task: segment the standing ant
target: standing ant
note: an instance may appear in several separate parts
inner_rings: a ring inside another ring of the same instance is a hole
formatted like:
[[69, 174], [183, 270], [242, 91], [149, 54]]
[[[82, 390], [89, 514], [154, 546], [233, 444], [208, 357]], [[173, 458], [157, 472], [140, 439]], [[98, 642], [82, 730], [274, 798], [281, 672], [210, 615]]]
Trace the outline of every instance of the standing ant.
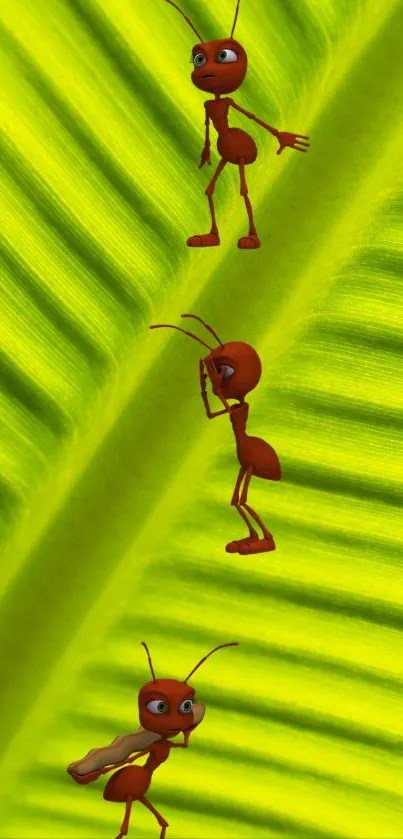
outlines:
[[281, 154], [286, 146], [306, 153], [309, 146], [308, 136], [277, 130], [238, 105], [226, 95], [235, 91], [242, 85], [247, 71], [247, 54], [241, 44], [233, 38], [240, 2], [237, 0], [235, 15], [229, 38], [205, 42], [183, 11], [171, 0], [165, 0], [182, 15], [199, 39], [199, 43], [193, 47], [191, 61], [193, 68], [191, 79], [196, 88], [215, 96], [214, 100], [209, 100], [204, 103], [205, 111], [205, 141], [199, 169], [206, 164], [211, 165], [210, 152], [209, 123], [211, 121], [218, 134], [217, 149], [221, 159], [214, 175], [205, 192], [208, 198], [211, 217], [211, 233], [191, 236], [187, 241], [189, 247], [208, 247], [220, 245], [220, 240], [216, 222], [213, 195], [216, 182], [227, 163], [238, 165], [240, 177], [240, 194], [243, 196], [249, 221], [249, 234], [238, 239], [238, 247], [242, 249], [254, 249], [260, 247], [260, 242], [254, 223], [252, 207], [248, 195], [248, 190], [245, 175], [245, 165], [254, 163], [258, 154], [255, 142], [244, 130], [228, 127], [228, 109], [232, 107], [260, 125], [276, 137], [279, 143], [277, 154]]
[[[172, 748], [188, 748], [190, 733], [202, 722], [205, 714], [205, 705], [195, 700], [195, 691], [187, 682], [196, 670], [216, 651], [225, 647], [237, 646], [238, 642], [222, 644], [210, 651], [193, 669], [184, 681], [172, 679], [156, 679], [149, 651], [146, 643], [142, 642], [147, 654], [152, 679], [140, 689], [138, 696], [139, 717], [141, 726], [136, 732], [119, 736], [110, 745], [92, 750], [83, 758], [70, 764], [66, 770], [78, 784], [87, 784], [93, 782], [102, 775], [121, 767], [109, 780], [105, 788], [103, 796], [105, 800], [126, 804], [124, 818], [117, 839], [122, 839], [128, 832], [131, 810], [134, 801], [138, 801], [153, 813], [161, 827], [160, 839], [164, 839], [168, 823], [145, 796], [151, 784], [154, 771], [167, 760]], [[147, 754], [148, 758], [143, 766], [130, 767], [126, 765]], [[181, 731], [184, 735], [184, 743], [174, 743], [167, 738], [177, 736]]]
[[[277, 454], [269, 444], [260, 438], [248, 436], [246, 430], [249, 406], [244, 397], [256, 387], [260, 379], [262, 369], [260, 359], [256, 351], [248, 344], [241, 342], [222, 343], [213, 329], [199, 317], [191, 314], [182, 314], [182, 318], [195, 318], [218, 340], [218, 348], [212, 348], [194, 334], [171, 324], [161, 324], [150, 326], [150, 328], [173, 328], [196, 340], [210, 350], [210, 354], [199, 362], [199, 370], [201, 394], [208, 419], [228, 413], [235, 434], [237, 453], [240, 469], [231, 501], [249, 529], [249, 537], [233, 541], [225, 546], [228, 553], [251, 554], [271, 551], [275, 549], [274, 539], [257, 514], [247, 503], [249, 485], [253, 475], [265, 479], [277, 481], [281, 479], [281, 468]], [[209, 376], [213, 393], [220, 399], [224, 406], [222, 410], [211, 412], [206, 387], [206, 381]], [[261, 529], [263, 534], [262, 540], [251, 524], [245, 510]], [[238, 404], [230, 405], [228, 399], [236, 399]]]

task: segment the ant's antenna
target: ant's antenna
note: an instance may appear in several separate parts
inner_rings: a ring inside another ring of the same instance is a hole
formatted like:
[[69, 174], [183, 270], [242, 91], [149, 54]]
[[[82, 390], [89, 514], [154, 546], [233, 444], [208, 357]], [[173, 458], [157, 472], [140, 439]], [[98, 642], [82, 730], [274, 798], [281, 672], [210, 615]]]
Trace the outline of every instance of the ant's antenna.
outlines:
[[176, 9], [184, 18], [195, 33], [199, 39], [200, 42], [203, 43], [203, 39], [195, 28], [190, 20], [178, 6], [171, 0], [166, 0], [167, 4], [168, 3]]
[[230, 37], [231, 38], [232, 38], [235, 28], [237, 20], [240, 3], [240, 0], [237, 0], [237, 4], [236, 8], [235, 15], [231, 32]]
[[225, 647], [234, 646], [238, 646], [240, 642], [232, 642], [224, 644], [218, 646], [211, 651], [203, 658], [199, 662], [196, 666], [190, 673], [184, 681], [185, 684], [193, 674], [207, 659], [210, 656], [216, 651]]
[[141, 642], [145, 649], [147, 654], [150, 668], [152, 676], [154, 681], [156, 681], [156, 679], [152, 663], [151, 658], [147, 644], [145, 642]]
[[184, 330], [176, 326], [168, 324], [158, 324], [156, 325], [152, 325], [149, 327], [150, 329], [161, 328], [171, 328], [180, 331], [186, 335], [194, 339], [203, 345], [211, 351], [214, 350], [213, 349], [193, 333]]
[[191, 314], [182, 314], [181, 317], [184, 318], [193, 318], [197, 320], [202, 323], [207, 330], [216, 338], [220, 346], [223, 346], [223, 343], [219, 338], [216, 332], [204, 321], [199, 317], [195, 315]]

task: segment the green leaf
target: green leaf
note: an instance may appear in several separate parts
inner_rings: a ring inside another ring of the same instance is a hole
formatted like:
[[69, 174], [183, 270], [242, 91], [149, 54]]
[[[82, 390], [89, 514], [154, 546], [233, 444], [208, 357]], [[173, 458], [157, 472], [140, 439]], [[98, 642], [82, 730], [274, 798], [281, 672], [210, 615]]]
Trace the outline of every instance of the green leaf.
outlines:
[[[203, 99], [190, 83], [186, 61], [195, 38], [183, 19], [162, 0], [136, 7], [127, 0], [50, 0], [45, 12], [31, 0], [6, 0], [0, 12], [3, 80], [0, 401], [1, 658], [3, 669], [1, 728], [2, 836], [6, 839], [107, 837], [118, 833], [123, 807], [102, 801], [102, 783], [77, 788], [66, 775], [66, 764], [137, 725], [137, 691], [149, 676], [141, 639], [149, 644], [157, 674], [180, 679], [214, 645], [238, 639], [240, 648], [220, 651], [191, 679], [208, 712], [188, 751], [177, 750], [155, 776], [148, 796], [169, 822], [170, 837], [333, 837], [400, 838], [403, 782], [402, 643], [403, 606], [402, 473], [402, 252], [403, 10], [400, 2], [305, 0], [241, 3], [236, 35], [248, 51], [249, 73], [236, 101], [272, 125], [312, 136], [310, 153], [275, 155], [276, 141], [238, 113], [232, 121], [256, 137], [260, 157], [246, 172], [262, 250], [244, 254], [235, 246], [247, 223], [235, 168], [226, 167], [215, 192], [222, 246], [210, 252], [186, 249], [186, 236], [208, 230], [208, 206], [203, 194], [212, 172], [197, 168], [203, 140]], [[257, 347], [263, 363], [262, 382], [250, 398], [250, 432], [268, 440], [280, 455], [284, 479], [277, 485], [252, 480], [249, 499], [276, 536], [277, 551], [247, 558], [225, 553], [225, 544], [243, 532], [230, 501], [238, 470], [232, 433], [225, 416], [207, 424], [199, 396], [197, 347], [183, 335], [147, 331], [150, 323], [176, 323], [186, 310], [201, 315], [227, 340], [245, 340]], [[182, 7], [207, 40], [229, 33], [235, 3], [205, 4], [183, 0]], [[157, 838], [159, 828], [149, 812], [134, 805], [130, 833]]]

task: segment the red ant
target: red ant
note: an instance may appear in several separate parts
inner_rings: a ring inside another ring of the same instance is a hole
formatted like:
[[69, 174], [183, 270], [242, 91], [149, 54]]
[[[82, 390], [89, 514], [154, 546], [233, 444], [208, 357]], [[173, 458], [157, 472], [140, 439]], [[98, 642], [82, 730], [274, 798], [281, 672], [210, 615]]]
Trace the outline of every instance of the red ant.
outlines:
[[280, 146], [276, 154], [281, 154], [286, 146], [302, 152], [307, 152], [309, 145], [307, 136], [277, 130], [242, 108], [226, 95], [235, 91], [242, 85], [247, 71], [247, 54], [241, 44], [232, 37], [234, 32], [241, 0], [237, 0], [235, 15], [230, 36], [226, 39], [204, 42], [202, 38], [190, 20], [172, 0], [165, 0], [180, 13], [195, 33], [200, 42], [193, 47], [191, 61], [194, 67], [191, 75], [192, 83], [199, 89], [215, 96], [214, 100], [205, 101], [205, 142], [201, 157], [200, 168], [206, 164], [211, 165], [210, 152], [209, 125], [210, 119], [218, 134], [217, 149], [221, 159], [214, 175], [205, 192], [208, 198], [212, 224], [210, 233], [192, 236], [186, 241], [189, 247], [207, 247], [220, 245], [220, 240], [216, 222], [213, 195], [216, 182], [227, 163], [238, 165], [240, 176], [240, 193], [244, 199], [249, 221], [249, 234], [238, 239], [238, 247], [242, 249], [254, 249], [261, 246], [254, 223], [252, 207], [248, 195], [248, 190], [245, 175], [245, 165], [254, 163], [257, 157], [257, 148], [253, 138], [240, 128], [229, 128], [228, 123], [228, 113], [231, 106], [259, 124], [277, 138]]
[[[145, 796], [151, 784], [154, 771], [167, 760], [172, 748], [188, 748], [190, 733], [202, 722], [205, 714], [205, 705], [195, 700], [195, 690], [186, 682], [193, 674], [214, 652], [225, 647], [237, 646], [238, 642], [219, 645], [202, 658], [183, 682], [173, 679], [156, 679], [148, 647], [142, 642], [147, 654], [152, 680], [141, 688], [138, 696], [139, 716], [141, 727], [135, 732], [117, 737], [109, 746], [93, 749], [84, 758], [69, 765], [67, 771], [78, 784], [87, 784], [93, 782], [102, 775], [121, 767], [109, 780], [105, 788], [103, 798], [108, 801], [126, 803], [125, 815], [117, 839], [122, 839], [128, 832], [131, 810], [134, 801], [138, 801], [153, 813], [161, 827], [160, 839], [164, 839], [168, 823]], [[124, 766], [147, 754], [149, 755], [144, 765], [135, 767]], [[185, 735], [183, 743], [174, 743], [167, 738], [175, 736], [181, 732]]]
[[[242, 342], [222, 343], [213, 329], [199, 317], [191, 314], [182, 314], [182, 318], [195, 318], [217, 339], [219, 346], [213, 349], [193, 333], [169, 324], [154, 325], [149, 328], [172, 328], [182, 332], [202, 344], [210, 350], [210, 354], [199, 362], [199, 369], [201, 393], [207, 416], [210, 420], [227, 412], [233, 425], [240, 468], [231, 503], [237, 510], [248, 527], [249, 537], [231, 542], [225, 547], [228, 553], [250, 554], [260, 553], [275, 550], [275, 544], [272, 536], [263, 523], [258, 515], [247, 503], [249, 485], [253, 475], [265, 479], [278, 481], [281, 477], [281, 469], [277, 454], [269, 444], [260, 438], [248, 436], [246, 430], [249, 406], [244, 397], [256, 387], [260, 379], [262, 370], [259, 356], [251, 346]], [[211, 379], [213, 393], [220, 399], [224, 406], [222, 410], [211, 412], [206, 389], [207, 376]], [[263, 539], [259, 539], [259, 535], [251, 524], [245, 510], [263, 531]], [[230, 405], [228, 399], [236, 399], [238, 404]]]

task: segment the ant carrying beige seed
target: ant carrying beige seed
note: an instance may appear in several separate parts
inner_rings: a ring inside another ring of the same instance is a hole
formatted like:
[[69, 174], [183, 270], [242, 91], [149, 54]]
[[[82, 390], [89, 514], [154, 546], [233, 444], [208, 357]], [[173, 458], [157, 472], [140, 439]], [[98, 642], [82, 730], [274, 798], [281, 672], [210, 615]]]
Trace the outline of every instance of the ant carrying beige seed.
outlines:
[[[118, 769], [109, 780], [104, 791], [104, 800], [125, 804], [125, 814], [117, 839], [122, 839], [128, 832], [132, 803], [138, 801], [153, 814], [161, 827], [160, 839], [164, 839], [168, 823], [145, 796], [151, 784], [154, 771], [168, 759], [172, 748], [188, 748], [191, 733], [202, 721], [205, 714], [205, 704], [196, 701], [194, 689], [188, 684], [188, 680], [203, 663], [216, 651], [228, 646], [238, 646], [238, 641], [219, 645], [202, 658], [183, 681], [171, 679], [156, 679], [148, 646], [142, 642], [147, 654], [152, 679], [141, 688], [138, 695], [139, 716], [141, 728], [134, 732], [119, 736], [108, 746], [93, 749], [83, 758], [70, 764], [66, 770], [78, 784], [90, 784], [102, 775]], [[144, 766], [128, 766], [145, 755], [149, 755]], [[183, 743], [175, 743], [169, 740], [182, 732], [184, 737]]]

